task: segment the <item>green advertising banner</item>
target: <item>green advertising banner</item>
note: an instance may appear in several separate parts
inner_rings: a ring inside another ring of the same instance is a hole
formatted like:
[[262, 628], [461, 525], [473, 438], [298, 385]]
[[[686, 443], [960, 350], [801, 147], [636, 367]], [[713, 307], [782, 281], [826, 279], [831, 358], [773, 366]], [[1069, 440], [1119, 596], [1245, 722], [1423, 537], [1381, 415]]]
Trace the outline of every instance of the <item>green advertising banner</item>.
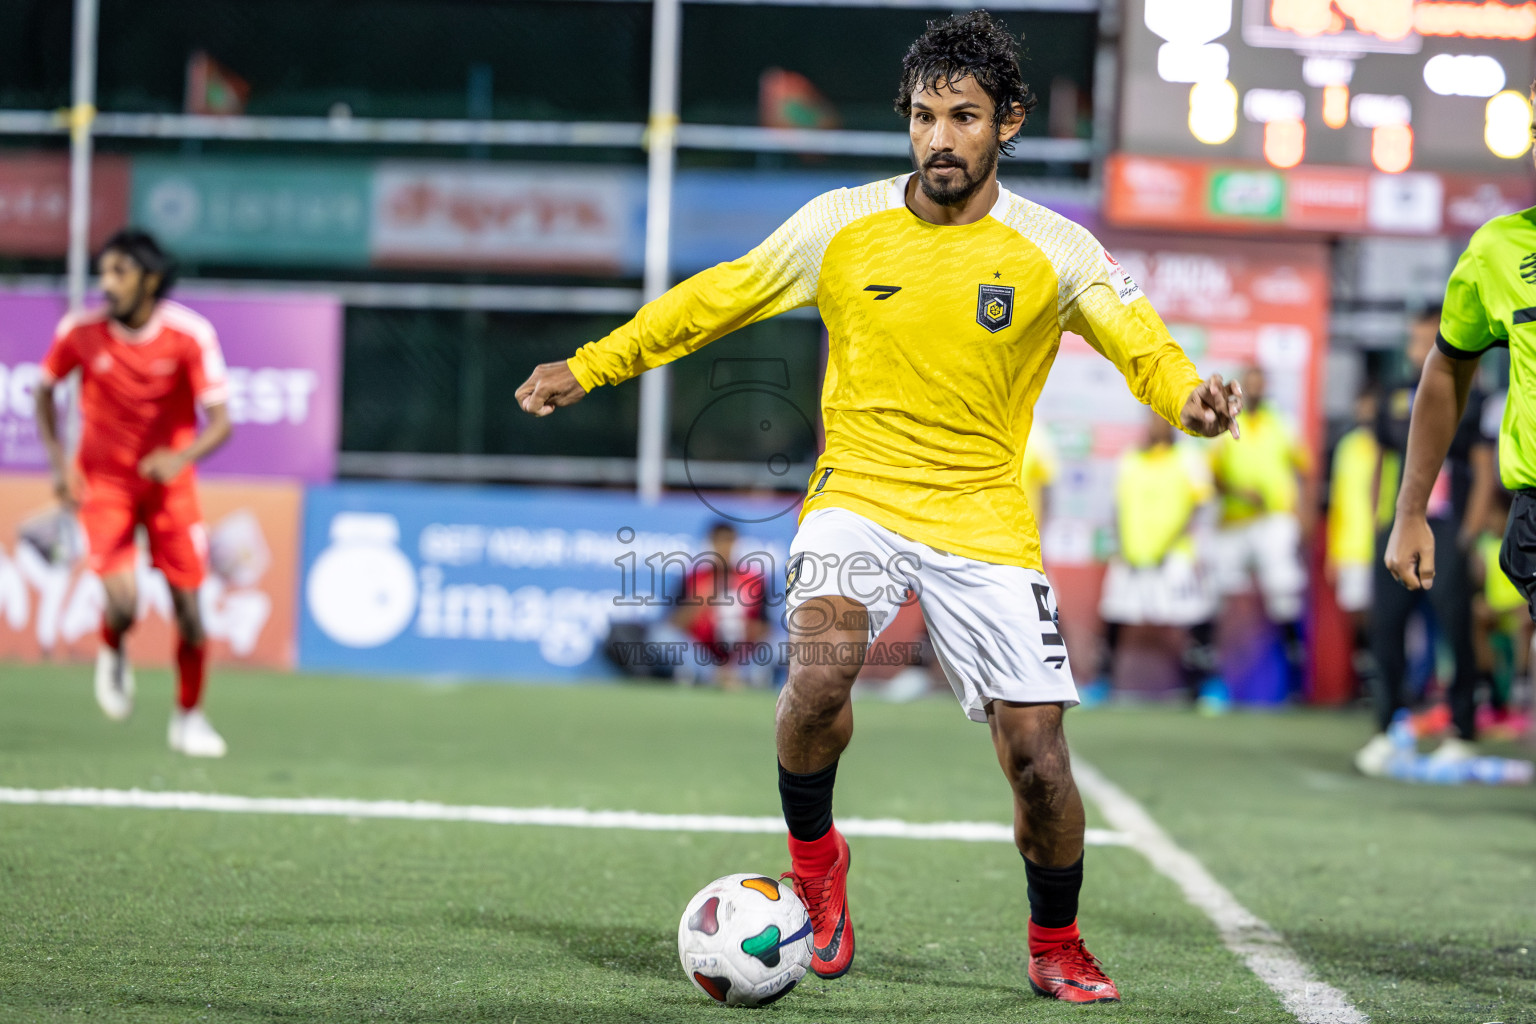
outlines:
[[267, 264], [296, 263], [314, 266], [366, 266], [369, 261], [372, 164], [367, 162], [139, 158], [134, 159], [132, 170], [132, 221], [153, 233], [182, 260]]

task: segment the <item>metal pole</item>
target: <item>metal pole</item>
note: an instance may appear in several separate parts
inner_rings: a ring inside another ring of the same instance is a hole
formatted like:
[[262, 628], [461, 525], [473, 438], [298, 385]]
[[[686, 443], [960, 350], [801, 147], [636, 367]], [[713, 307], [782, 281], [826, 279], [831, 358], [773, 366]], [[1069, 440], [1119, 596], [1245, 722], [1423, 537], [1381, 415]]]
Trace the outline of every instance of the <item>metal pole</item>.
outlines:
[[95, 96], [98, 8], [99, 0], [74, 0], [74, 23], [72, 105], [70, 112], [70, 196], [67, 268], [69, 306], [72, 312], [83, 308], [89, 267], [92, 142], [91, 127], [96, 113]]
[[[670, 226], [678, 116], [677, 96], [681, 0], [654, 0], [651, 64], [651, 97], [648, 136], [647, 206], [643, 287], [646, 302], [657, 298], [668, 288], [670, 279]], [[668, 404], [669, 368], [659, 367], [641, 376], [637, 463], [637, 489], [640, 499], [648, 504], [658, 501], [663, 487], [669, 413]]]

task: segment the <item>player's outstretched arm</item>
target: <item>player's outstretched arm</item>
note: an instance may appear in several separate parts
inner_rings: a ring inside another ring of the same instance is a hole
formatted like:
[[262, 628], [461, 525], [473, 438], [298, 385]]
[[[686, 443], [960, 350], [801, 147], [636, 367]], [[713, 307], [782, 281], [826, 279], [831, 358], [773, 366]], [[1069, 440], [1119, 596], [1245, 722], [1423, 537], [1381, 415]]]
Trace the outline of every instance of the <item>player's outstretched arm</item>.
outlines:
[[539, 364], [528, 379], [514, 393], [520, 406], [524, 411], [537, 416], [546, 416], [557, 408], [571, 405], [585, 397], [587, 392], [577, 380], [567, 361]]
[[1391, 574], [1410, 590], [1430, 589], [1435, 575], [1434, 538], [1426, 517], [1429, 496], [1462, 418], [1478, 359], [1450, 359], [1437, 348], [1429, 352], [1414, 401], [1402, 482], [1397, 498], [1395, 519], [1383, 559]]
[[1186, 432], [1206, 437], [1215, 437], [1228, 430], [1235, 440], [1241, 436], [1237, 420], [1242, 408], [1242, 393], [1238, 381], [1224, 382], [1221, 374], [1213, 374], [1192, 391], [1186, 400], [1181, 413], [1181, 425]]

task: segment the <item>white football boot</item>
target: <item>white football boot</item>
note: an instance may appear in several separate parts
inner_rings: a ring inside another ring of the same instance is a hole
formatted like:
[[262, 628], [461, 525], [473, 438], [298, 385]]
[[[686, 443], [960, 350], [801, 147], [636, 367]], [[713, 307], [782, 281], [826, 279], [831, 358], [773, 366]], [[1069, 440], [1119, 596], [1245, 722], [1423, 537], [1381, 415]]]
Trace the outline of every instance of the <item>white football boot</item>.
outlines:
[[1387, 773], [1389, 764], [1396, 753], [1396, 748], [1386, 733], [1379, 733], [1371, 738], [1369, 742], [1354, 755], [1354, 762], [1357, 769], [1361, 774], [1371, 777], [1384, 777]]
[[1455, 736], [1447, 736], [1440, 745], [1429, 757], [1431, 764], [1436, 765], [1446, 765], [1457, 764], [1475, 759], [1479, 756], [1479, 751], [1475, 744]]
[[99, 706], [109, 719], [121, 721], [128, 718], [132, 711], [135, 689], [135, 679], [125, 653], [103, 644], [99, 649], [94, 682], [95, 697]]
[[169, 724], [168, 741], [171, 750], [193, 757], [216, 758], [224, 757], [227, 751], [227, 744], [212, 726], [199, 707], [186, 711], [175, 709]]

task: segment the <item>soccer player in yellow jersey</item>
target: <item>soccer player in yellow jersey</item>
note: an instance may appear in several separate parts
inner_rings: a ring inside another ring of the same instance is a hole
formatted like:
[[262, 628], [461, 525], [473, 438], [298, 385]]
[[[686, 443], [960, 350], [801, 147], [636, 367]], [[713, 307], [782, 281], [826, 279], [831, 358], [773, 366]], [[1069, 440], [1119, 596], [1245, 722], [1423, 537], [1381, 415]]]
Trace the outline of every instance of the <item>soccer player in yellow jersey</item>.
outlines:
[[852, 963], [854, 936], [845, 893], [850, 848], [832, 822], [832, 792], [838, 760], [853, 734], [849, 693], [867, 647], [910, 591], [915, 592], [946, 675], [970, 719], [987, 724], [1013, 793], [1017, 843], [1027, 865], [1031, 984], [1042, 994], [1076, 1002], [1117, 1001], [1118, 993], [1079, 939], [1075, 917], [1082, 876], [1084, 809], [1071, 774], [1061, 715], [1078, 699], [1019, 472], [1034, 405], [1065, 330], [1076, 331], [1120, 368], [1137, 397], [1189, 432], [1210, 436], [1235, 427], [1240, 391], [1215, 376], [1204, 383], [1140, 291], [1085, 229], [999, 186], [995, 167], [1034, 101], [1019, 72], [1017, 39], [983, 11], [931, 23], [905, 56], [896, 110], [908, 119], [915, 173], [819, 195], [744, 258], [703, 271], [642, 308], [632, 321], [563, 362], [540, 365], [516, 393], [523, 410], [540, 416], [684, 355], [740, 327], [795, 307], [818, 306], [831, 340], [822, 398], [826, 445], [809, 485], [788, 568], [786, 623], [793, 639], [789, 676], [778, 703], [776, 742], [794, 882], [813, 922], [813, 971], [825, 978], [841, 976]]

